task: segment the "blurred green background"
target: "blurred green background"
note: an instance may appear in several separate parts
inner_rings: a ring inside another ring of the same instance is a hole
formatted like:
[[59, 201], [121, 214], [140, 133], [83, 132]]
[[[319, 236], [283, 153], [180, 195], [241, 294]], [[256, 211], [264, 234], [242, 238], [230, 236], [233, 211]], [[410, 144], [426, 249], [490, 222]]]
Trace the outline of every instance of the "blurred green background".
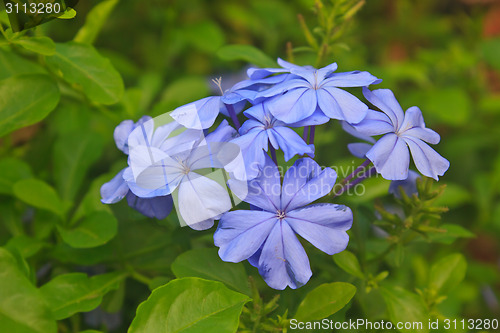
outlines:
[[[411, 291], [424, 288], [430, 265], [448, 253], [459, 252], [467, 258], [466, 278], [438, 307], [442, 315], [459, 318], [500, 318], [500, 305], [500, 1], [490, 0], [368, 0], [333, 48], [326, 63], [337, 62], [340, 71], [365, 70], [384, 80], [378, 87], [393, 89], [404, 109], [417, 104], [422, 110], [427, 126], [441, 134], [441, 142], [435, 149], [450, 161], [451, 167], [439, 182], [448, 186], [438, 203], [449, 208], [441, 223], [461, 226], [452, 237], [443, 237], [435, 243], [418, 242], [406, 248], [404, 263], [399, 267], [386, 263], [383, 268], [391, 272], [388, 281]], [[126, 164], [123, 156], [114, 146], [112, 135], [114, 127], [124, 119], [136, 119], [145, 114], [155, 116], [216, 92], [209, 82], [212, 78], [222, 76], [224, 86], [244, 78], [245, 61], [232, 59], [219, 51], [223, 46], [231, 44], [248, 44], [260, 49], [272, 58], [288, 58], [287, 47], [295, 49], [293, 61], [300, 65], [314, 64], [316, 55], [303, 48], [307, 43], [297, 17], [300, 12], [313, 32], [317, 21], [313, 0], [253, 0], [249, 1], [197, 0], [172, 1], [164, 0], [135, 1], [123, 0], [118, 3], [105, 21], [94, 43], [99, 52], [109, 58], [124, 79], [126, 90], [121, 102], [107, 108], [90, 107], [70, 98], [42, 122], [14, 132], [0, 139], [0, 157], [17, 157], [27, 162], [35, 175], [49, 182], [57, 182], [54, 170], [58, 144], [75, 132], [87, 132], [99, 139], [93, 156], [73, 196], [75, 201], [87, 199], [97, 205], [99, 186]], [[37, 270], [47, 263], [58, 262], [52, 276], [81, 266], [93, 273], [121, 267], [124, 262], [161, 283], [171, 278], [170, 264], [178, 254], [192, 248], [213, 246], [210, 232], [197, 233], [178, 228], [175, 221], [146, 221], [122, 203], [111, 207], [120, 224], [118, 236], [105, 246], [91, 249], [74, 249], [58, 241], [30, 259]], [[351, 163], [346, 146], [352, 139], [340, 131], [340, 126], [331, 124], [317, 129], [317, 156], [322, 166]], [[149, 293], [146, 286], [130, 280], [119, 314], [103, 319], [100, 313], [89, 319], [120, 331], [132, 321], [138, 301], [145, 299]], [[59, 42], [71, 41], [85, 21], [88, 13], [99, 1], [79, 2], [76, 19], [56, 20], [40, 26], [38, 34], [44, 34]], [[348, 281], [350, 277], [336, 267], [331, 259], [317, 250], [311, 257], [313, 280], [297, 292], [303, 295], [321, 282]], [[355, 298], [353, 304], [342, 314], [349, 318], [378, 318], [376, 303], [369, 309]], [[373, 206], [374, 199], [383, 201], [387, 183], [373, 183], [376, 187], [363, 202], [347, 202], [361, 209]], [[38, 234], [50, 235], [50, 224], [36, 222], [52, 218], [38, 211], [33, 219], [29, 210], [23, 218], [36, 221], [30, 226]], [[295, 309], [298, 305], [293, 292], [281, 292], [280, 309]], [[12, 228], [0, 226], [0, 244], [6, 244], [12, 235]], [[348, 249], [358, 249], [362, 240], [354, 238]], [[10, 198], [3, 197], [1, 205], [14, 205]], [[265, 297], [275, 295], [274, 290], [263, 290]], [[5, 68], [0, 74], [7, 78]]]

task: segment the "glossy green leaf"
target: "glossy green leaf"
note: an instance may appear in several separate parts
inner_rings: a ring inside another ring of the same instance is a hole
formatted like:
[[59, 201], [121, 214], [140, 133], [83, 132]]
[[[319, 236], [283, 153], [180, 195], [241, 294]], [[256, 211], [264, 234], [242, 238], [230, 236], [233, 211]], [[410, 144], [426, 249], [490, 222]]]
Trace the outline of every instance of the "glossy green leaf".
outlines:
[[425, 305], [421, 297], [400, 287], [389, 287], [379, 289], [385, 301], [389, 317], [393, 324], [400, 322], [419, 322], [423, 323], [422, 329], [408, 330], [400, 330], [403, 332], [427, 332], [429, 331], [427, 323], [429, 318], [429, 315]]
[[237, 331], [240, 314], [244, 304], [250, 300], [248, 296], [232, 291], [219, 282], [205, 280], [197, 278], [185, 278], [172, 281], [165, 285], [154, 290], [148, 299], [137, 308], [137, 313], [127, 333], [152, 332], [158, 333], [181, 332], [228, 333]]
[[268, 56], [260, 50], [250, 45], [228, 45], [219, 49], [217, 55], [223, 60], [229, 61], [236, 60], [241, 60], [260, 67], [278, 67], [275, 61]]
[[31, 178], [32, 174], [31, 169], [28, 164], [21, 160], [13, 158], [7, 158], [0, 160], [0, 194], [13, 194], [12, 186], [18, 181], [22, 179]]
[[82, 132], [80, 131], [67, 134], [59, 139], [54, 146], [53, 158], [54, 172], [57, 188], [61, 196], [65, 200], [73, 200], [80, 187], [88, 169], [99, 157], [102, 151], [102, 142], [100, 137], [88, 132]]
[[43, 55], [53, 55], [55, 52], [55, 44], [51, 38], [45, 37], [24, 37], [12, 40], [12, 42], [16, 44], [21, 46], [26, 49]]
[[106, 22], [109, 16], [118, 2], [120, 0], [107, 0], [99, 3], [88, 13], [86, 17], [86, 21], [82, 28], [80, 29], [74, 39], [74, 41], [81, 43], [89, 44], [93, 44], [98, 35], [102, 29], [103, 26]]
[[449, 291], [455, 287], [464, 279], [467, 268], [467, 263], [463, 255], [458, 253], [455, 253], [447, 256], [441, 259], [431, 266], [429, 281], [429, 286], [441, 294], [446, 295]]
[[0, 80], [16, 75], [29, 74], [42, 74], [46, 72], [41, 66], [20, 56], [15, 53], [0, 49]]
[[13, 189], [14, 194], [20, 199], [28, 204], [38, 208], [50, 211], [62, 217], [64, 213], [64, 205], [54, 189], [46, 183], [37, 179], [31, 178], [18, 181], [14, 184]]
[[358, 260], [354, 254], [346, 250], [334, 255], [333, 258], [336, 264], [342, 269], [346, 272], [361, 279], [364, 279], [364, 275], [362, 271]]
[[0, 137], [12, 131], [35, 123], [45, 118], [50, 112], [54, 110], [58, 103], [60, 98], [60, 94], [59, 89], [55, 81], [47, 75], [38, 74], [28, 75], [16, 76], [0, 81]]
[[69, 317], [78, 312], [87, 312], [92, 310], [101, 304], [104, 295], [111, 290], [118, 288], [119, 284], [126, 276], [121, 273], [110, 273], [101, 275], [97, 275], [90, 278], [85, 273], [71, 273], [69, 274], [59, 275], [41, 287], [40, 291], [56, 319], [61, 320]]
[[247, 279], [248, 278], [243, 265], [240, 263], [231, 263], [223, 262], [219, 257], [217, 253], [217, 249], [202, 248], [188, 251], [178, 256], [172, 264], [171, 269], [177, 278], [190, 277], [197, 277], [210, 280], [214, 280], [222, 282], [230, 288], [248, 295], [250, 295], [250, 290]]
[[71, 42], [62, 44], [57, 42], [56, 47], [56, 54], [46, 58], [47, 64], [67, 81], [81, 87], [84, 93], [94, 102], [105, 104], [114, 104], [120, 100], [124, 92], [124, 84], [120, 75], [113, 66], [108, 59], [99, 54], [93, 47], [89, 45]]
[[62, 226], [58, 226], [58, 231], [65, 242], [69, 245], [75, 248], [90, 248], [99, 246], [105, 244], [115, 236], [117, 232], [117, 221], [113, 214], [106, 211], [96, 211], [84, 217], [74, 225], [68, 227]]
[[15, 259], [7, 250], [0, 248], [0, 332], [33, 333], [53, 333], [57, 332], [56, 322], [47, 306], [38, 289], [28, 280], [24, 274], [19, 271]]
[[295, 315], [294, 318], [300, 321], [306, 321], [319, 320], [327, 317], [342, 309], [352, 298], [356, 292], [356, 287], [348, 283], [342, 282], [334, 282], [321, 285], [309, 292], [299, 306]]

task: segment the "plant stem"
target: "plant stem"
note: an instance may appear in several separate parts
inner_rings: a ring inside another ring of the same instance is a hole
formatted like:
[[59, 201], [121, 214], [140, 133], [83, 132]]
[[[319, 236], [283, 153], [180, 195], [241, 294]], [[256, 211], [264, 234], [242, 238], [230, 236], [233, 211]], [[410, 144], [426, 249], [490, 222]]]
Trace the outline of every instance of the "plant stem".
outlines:
[[311, 126], [309, 134], [309, 144], [314, 144], [315, 132], [315, 126], [313, 126], [315, 125]]
[[371, 175], [376, 173], [376, 170], [374, 166], [373, 166], [361, 176], [349, 183], [343, 184], [343, 186], [339, 192], [338, 193], [334, 193], [333, 198], [334, 198], [341, 195], [342, 194], [347, 190], [357, 185], [363, 181], [365, 179], [370, 177]]
[[305, 126], [303, 130], [303, 136], [302, 136], [304, 141], [307, 142], [309, 127], [310, 126]]
[[349, 181], [362, 170], [372, 162], [368, 159], [367, 159], [360, 165], [349, 175], [344, 179], [342, 180], [341, 185], [344, 185]]

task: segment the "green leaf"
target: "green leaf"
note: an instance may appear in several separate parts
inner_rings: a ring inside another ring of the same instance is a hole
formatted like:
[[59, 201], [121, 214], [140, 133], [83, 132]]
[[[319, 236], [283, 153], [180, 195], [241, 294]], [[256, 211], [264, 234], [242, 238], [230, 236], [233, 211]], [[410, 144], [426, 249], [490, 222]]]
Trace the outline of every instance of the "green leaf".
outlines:
[[220, 59], [228, 61], [237, 60], [242, 60], [260, 67], [277, 67], [277, 63], [264, 53], [260, 50], [250, 45], [228, 45], [221, 48], [217, 53]]
[[28, 333], [56, 333], [57, 329], [56, 322], [46, 304], [39, 291], [19, 270], [15, 260], [11, 254], [4, 249], [0, 248], [0, 331], [5, 332]]
[[97, 4], [86, 16], [86, 21], [82, 28], [78, 32], [74, 39], [74, 41], [81, 43], [89, 44], [93, 44], [112, 11], [116, 5], [120, 0], [107, 0]]
[[55, 54], [55, 44], [51, 38], [45, 37], [20, 37], [22, 38], [12, 40], [12, 43], [19, 45], [26, 49], [40, 54], [49, 56]]
[[232, 291], [219, 282], [205, 280], [197, 278], [185, 278], [174, 280], [165, 285], [154, 290], [146, 301], [139, 305], [136, 315], [127, 333], [152, 332], [158, 333], [177, 332], [189, 332], [222, 333], [236, 332], [238, 327], [239, 319], [244, 304], [251, 300], [248, 296]]
[[12, 252], [16, 251], [24, 258], [28, 258], [32, 256], [38, 252], [43, 247], [45, 243], [41, 241], [31, 237], [24, 235], [21, 235], [10, 238], [5, 247], [5, 248]]
[[29, 75], [16, 76], [0, 81], [0, 137], [19, 128], [27, 126], [38, 122], [45, 118], [50, 112], [54, 110], [58, 103], [60, 98], [60, 93], [56, 82], [47, 75], [35, 74]]
[[481, 46], [482, 52], [485, 59], [487, 63], [493, 67], [498, 70], [500, 70], [500, 59], [498, 56], [500, 53], [500, 38], [492, 38], [494, 39], [489, 39], [482, 41]]
[[361, 279], [364, 279], [364, 275], [362, 271], [358, 260], [354, 254], [346, 250], [336, 254], [332, 257], [337, 265], [346, 272]]
[[109, 291], [118, 288], [120, 282], [124, 279], [126, 274], [116, 272], [102, 275], [97, 275], [90, 278], [85, 273], [74, 273], [59, 275], [41, 287], [40, 290], [53, 314], [58, 321], [69, 317], [78, 312], [88, 312], [100, 305], [104, 295]]
[[42, 67], [35, 63], [27, 60], [20, 56], [12, 52], [0, 49], [0, 80], [16, 75], [29, 74], [42, 74], [46, 72]]
[[31, 178], [32, 174], [31, 170], [28, 164], [21, 160], [13, 158], [7, 158], [0, 160], [0, 194], [13, 194], [12, 186], [18, 181], [22, 179]]
[[67, 8], [65, 12], [61, 15], [57, 16], [58, 19], [72, 19], [76, 16], [77, 12], [72, 8]]
[[100, 138], [91, 132], [73, 132], [60, 138], [56, 143], [54, 147], [53, 156], [54, 174], [57, 188], [61, 196], [64, 200], [72, 201], [77, 193], [88, 169], [100, 156], [102, 151], [102, 142]]
[[306, 296], [299, 306], [294, 318], [300, 321], [306, 321], [319, 320], [327, 317], [342, 309], [352, 298], [356, 292], [356, 287], [348, 283], [342, 282], [333, 282], [335, 283], [322, 284], [307, 294]]
[[69, 245], [75, 248], [90, 248], [99, 246], [105, 244], [115, 236], [117, 232], [117, 221], [113, 214], [106, 211], [96, 211], [83, 218], [75, 225], [69, 227], [61, 226], [57, 226], [59, 232], [64, 241]]
[[46, 183], [38, 179], [30, 178], [31, 179], [26, 179], [16, 182], [13, 187], [13, 191], [16, 197], [32, 206], [50, 211], [62, 217], [64, 214], [64, 205], [54, 189]]
[[97, 103], [108, 104], [114, 104], [120, 100], [124, 92], [124, 84], [120, 75], [112, 65], [108, 59], [100, 55], [93, 47], [89, 45], [71, 42], [62, 44], [57, 42], [56, 47], [56, 54], [46, 58], [47, 63], [51, 69], [58, 73], [67, 81], [81, 87], [90, 100]]
[[221, 261], [217, 253], [217, 249], [201, 248], [203, 249], [194, 249], [186, 252], [177, 257], [172, 264], [171, 269], [177, 278], [190, 277], [197, 277], [210, 280], [214, 280], [222, 282], [230, 288], [248, 295], [252, 294], [247, 281], [247, 275], [242, 264], [229, 263]]
[[387, 288], [380, 288], [381, 293], [385, 301], [389, 317], [393, 324], [400, 322], [420, 322], [423, 324], [422, 329], [408, 330], [400, 330], [404, 332], [427, 332], [429, 331], [427, 323], [428, 321], [429, 315], [423, 300], [417, 295], [399, 287], [389, 287]]
[[449, 291], [455, 287], [464, 279], [467, 268], [467, 263], [463, 255], [458, 253], [457, 253], [446, 256], [432, 265], [430, 272], [429, 283], [430, 287], [432, 288], [442, 295], [446, 295]]

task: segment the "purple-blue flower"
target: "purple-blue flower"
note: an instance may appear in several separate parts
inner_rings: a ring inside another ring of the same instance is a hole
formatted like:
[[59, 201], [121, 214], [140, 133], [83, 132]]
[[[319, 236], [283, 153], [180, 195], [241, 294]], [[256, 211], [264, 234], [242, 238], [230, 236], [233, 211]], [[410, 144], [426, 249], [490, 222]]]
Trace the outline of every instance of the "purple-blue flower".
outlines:
[[[205, 137], [201, 130], [186, 129], [174, 122], [156, 127], [153, 119], [132, 132], [128, 140], [130, 149], [129, 162], [130, 167], [124, 170], [123, 177], [134, 194], [142, 198], [151, 198], [161, 195], [174, 194], [175, 201], [179, 219], [192, 228], [198, 230], [203, 230], [211, 227], [217, 218], [232, 207], [222, 170], [216, 171], [212, 168], [221, 169], [238, 155], [239, 149], [235, 144], [226, 143], [235, 135], [235, 130], [225, 121], [213, 132]], [[209, 170], [208, 174], [197, 170]], [[181, 134], [171, 135], [179, 130]]]
[[365, 87], [362, 92], [369, 102], [378, 107], [382, 112], [369, 110], [365, 119], [357, 124], [353, 124], [354, 128], [362, 134], [370, 136], [383, 135], [365, 155], [375, 165], [377, 172], [385, 178], [391, 180], [405, 180], [408, 176], [410, 157], [410, 151], [417, 169], [424, 175], [438, 180], [438, 176], [442, 176], [449, 167], [449, 162], [424, 142], [436, 144], [441, 140], [439, 134], [430, 129], [426, 128], [420, 109], [414, 106], [404, 112], [392, 92], [387, 89], [382, 89], [371, 91]]
[[291, 64], [278, 58], [278, 63], [285, 69], [263, 69], [252, 73], [254, 77], [258, 77], [283, 72], [289, 73], [285, 80], [264, 91], [258, 93], [255, 98], [273, 98], [269, 105], [270, 112], [278, 119], [289, 124], [302, 121], [317, 112], [321, 114], [326, 118], [345, 120], [351, 123], [358, 123], [365, 117], [368, 107], [353, 95], [339, 88], [346, 87], [362, 87], [378, 83], [379, 79], [367, 72], [356, 71], [339, 73], [334, 73], [337, 68], [336, 62], [319, 70], [308, 66], [303, 67]]
[[[125, 197], [129, 206], [135, 209], [145, 216], [152, 218], [162, 219], [169, 215], [173, 207], [173, 201], [170, 195], [159, 196], [152, 198], [141, 198], [132, 193], [128, 185], [122, 177], [127, 167], [118, 173], [112, 180], [104, 184], [100, 190], [103, 204], [111, 204], [119, 202]], [[116, 146], [126, 154], [128, 155], [129, 151], [128, 142], [128, 138], [131, 132], [137, 127], [152, 119], [148, 116], [144, 116], [135, 123], [131, 120], [126, 120], [121, 123], [115, 128], [114, 135]]]
[[256, 177], [259, 171], [259, 167], [264, 165], [266, 155], [264, 151], [268, 152], [269, 142], [274, 149], [282, 148], [286, 162], [294, 156], [307, 154], [314, 158], [314, 146], [305, 142], [296, 132], [291, 129], [284, 123], [275, 118], [268, 110], [266, 102], [256, 105], [243, 112], [249, 119], [242, 126], [239, 130], [240, 136], [231, 141], [238, 145], [241, 149], [246, 170], [246, 179], [251, 179]]
[[270, 287], [282, 290], [289, 286], [294, 289], [306, 284], [312, 274], [307, 255], [296, 236], [298, 234], [323, 252], [331, 255], [345, 250], [349, 238], [346, 232], [352, 226], [352, 211], [346, 206], [326, 203], [307, 205], [329, 193], [334, 185], [337, 176], [334, 170], [326, 167], [323, 171], [316, 162], [309, 158], [299, 159], [287, 172], [281, 185], [280, 174], [276, 165], [267, 157], [266, 162], [257, 178], [244, 185], [234, 180], [229, 182], [231, 189], [242, 199], [261, 210], [240, 210], [228, 212], [222, 216], [214, 236], [214, 244], [219, 247], [219, 255], [223, 261], [238, 262], [248, 259], [250, 263], [258, 268], [259, 272]]

